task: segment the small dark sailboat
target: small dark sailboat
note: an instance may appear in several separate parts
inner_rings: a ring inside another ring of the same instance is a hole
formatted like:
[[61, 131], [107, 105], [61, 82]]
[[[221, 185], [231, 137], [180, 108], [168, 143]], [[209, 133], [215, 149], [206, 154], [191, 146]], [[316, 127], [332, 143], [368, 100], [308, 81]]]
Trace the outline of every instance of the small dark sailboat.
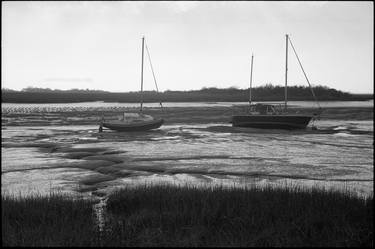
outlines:
[[[301, 63], [288, 35], [286, 35], [286, 61], [285, 84], [285, 101], [284, 108], [278, 107], [276, 105], [264, 104], [251, 104], [251, 95], [253, 63], [253, 54], [251, 61], [251, 70], [250, 83], [249, 96], [250, 94], [249, 103], [250, 107], [247, 114], [241, 115], [236, 115], [232, 116], [232, 126], [237, 127], [246, 127], [266, 129], [305, 129], [311, 120], [316, 118], [321, 113], [321, 109], [315, 95], [313, 90], [304, 71]], [[287, 112], [287, 82], [288, 60], [288, 43], [289, 41], [296, 56], [314, 97], [316, 102], [319, 107], [319, 112], [312, 114], [291, 114]]]
[[103, 122], [103, 127], [105, 127], [109, 129], [123, 132], [140, 131], [145, 131], [158, 128], [163, 124], [164, 120], [160, 118], [156, 119], [153, 118], [148, 120], [147, 119], [152, 116], [148, 115], [144, 115], [140, 114], [140, 115], [134, 118], [129, 118], [129, 115], [127, 118], [132, 121], [127, 122], [123, 120], [117, 120], [113, 121]]
[[[142, 55], [141, 78], [141, 90], [140, 113], [124, 113], [120, 120], [111, 120], [105, 121], [103, 117], [100, 123], [99, 131], [102, 131], [103, 127], [113, 130], [118, 131], [124, 132], [141, 131], [146, 131], [154, 129], [158, 129], [165, 121], [161, 118], [155, 118], [149, 115], [143, 114], [143, 73], [144, 55], [145, 39], [146, 38], [142, 37]], [[146, 44], [146, 49], [148, 56], [157, 92], [158, 92], [158, 89], [154, 72], [151, 61], [150, 55]], [[162, 104], [160, 100], [160, 106], [162, 109]]]

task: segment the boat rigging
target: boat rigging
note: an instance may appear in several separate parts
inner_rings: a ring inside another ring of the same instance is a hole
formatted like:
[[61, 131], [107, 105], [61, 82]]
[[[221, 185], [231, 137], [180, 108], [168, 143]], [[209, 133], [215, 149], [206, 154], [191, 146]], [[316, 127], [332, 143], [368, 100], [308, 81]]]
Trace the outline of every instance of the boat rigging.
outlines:
[[[141, 72], [141, 84], [140, 89], [141, 87], [140, 98], [140, 109], [139, 113], [124, 113], [120, 120], [113, 120], [105, 121], [103, 116], [100, 122], [99, 128], [99, 132], [103, 131], [103, 127], [113, 130], [118, 131], [128, 132], [137, 131], [145, 131], [159, 128], [165, 121], [161, 118], [155, 118], [150, 115], [143, 114], [143, 101], [144, 103], [143, 94], [143, 89], [144, 59], [145, 37], [142, 37], [142, 49]], [[158, 94], [159, 92], [154, 71], [152, 66], [150, 54], [146, 44], [146, 49], [156, 88]], [[162, 102], [160, 99], [160, 106], [162, 109]]]
[[[259, 104], [252, 104], [252, 95], [251, 88], [252, 90], [253, 59], [254, 57], [252, 53], [251, 62], [250, 82], [249, 95], [249, 113], [244, 115], [236, 115], [232, 116], [232, 126], [241, 127], [247, 127], [269, 129], [304, 129], [309, 124], [310, 120], [314, 120], [317, 119], [322, 111], [312, 87], [303, 68], [295, 49], [288, 34], [286, 34], [286, 56], [285, 73], [284, 108], [278, 108], [273, 105]], [[309, 85], [315, 101], [319, 108], [318, 112], [312, 115], [308, 114], [304, 115], [300, 114], [287, 114], [287, 93], [288, 71], [288, 44], [290, 43], [299, 63], [300, 66]]]

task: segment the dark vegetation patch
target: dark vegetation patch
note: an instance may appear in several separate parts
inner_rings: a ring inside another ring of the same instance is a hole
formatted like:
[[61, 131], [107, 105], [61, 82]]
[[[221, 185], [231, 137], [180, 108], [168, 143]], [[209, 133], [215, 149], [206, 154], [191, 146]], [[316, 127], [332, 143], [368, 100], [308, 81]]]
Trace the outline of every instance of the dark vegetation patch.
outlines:
[[25, 198], [21, 198], [2, 196], [2, 246], [41, 246], [45, 247], [64, 246], [94, 246], [99, 244], [99, 234], [95, 225], [95, 219], [93, 219], [92, 206], [93, 203], [87, 200], [79, 199], [73, 199], [70, 197], [53, 194], [47, 197], [37, 196]]
[[108, 245], [117, 246], [373, 246], [373, 197], [367, 200], [348, 194], [324, 190], [284, 189], [261, 188], [241, 189], [213, 188], [205, 189], [190, 187], [156, 186], [141, 186], [133, 188], [127, 188], [114, 193], [108, 198], [107, 207], [111, 217], [108, 223], [112, 225]]
[[[284, 247], [288, 246], [359, 247], [373, 247], [373, 196], [366, 198], [351, 194], [321, 189], [311, 189], [294, 187], [279, 189], [269, 187], [261, 188], [255, 186], [245, 189], [217, 187], [209, 188], [200, 188], [188, 186], [172, 186], [164, 185], [154, 186], [145, 185], [134, 187], [128, 187], [113, 193], [108, 197], [105, 215], [104, 229], [99, 232], [91, 201], [79, 199], [75, 200], [58, 196], [18, 198], [2, 196], [2, 246], [9, 246], [147, 246], [174, 246], [181, 247], [204, 246], [259, 246]], [[87, 187], [95, 191], [95, 185]]]
[[[30, 88], [22, 91], [2, 91], [2, 102], [7, 103], [61, 103], [84, 102], [94, 101], [115, 102], [139, 102], [140, 96], [140, 92], [128, 92], [118, 93], [87, 90], [88, 91], [76, 90], [66, 90], [68, 91], [46, 89]], [[233, 88], [220, 89], [211, 87], [213, 88], [202, 88], [201, 90], [179, 91], [166, 91], [157, 93], [156, 91], [143, 91], [143, 98], [145, 102], [204, 102], [244, 102], [248, 101], [249, 95], [249, 90]], [[374, 98], [372, 94], [352, 94], [324, 86], [317, 86], [313, 88], [315, 93], [319, 100], [366, 100]], [[271, 84], [267, 84], [263, 86], [252, 88], [252, 95], [253, 101], [284, 101], [284, 86], [275, 86]], [[288, 99], [292, 101], [295, 100], [304, 100], [302, 101], [314, 100], [309, 86], [288, 86]]]

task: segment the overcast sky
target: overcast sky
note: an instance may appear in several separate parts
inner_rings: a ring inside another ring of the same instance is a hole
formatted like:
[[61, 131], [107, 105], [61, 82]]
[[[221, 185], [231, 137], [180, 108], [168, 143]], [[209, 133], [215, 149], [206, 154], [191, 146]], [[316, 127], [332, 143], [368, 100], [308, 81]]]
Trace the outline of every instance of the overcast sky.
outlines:
[[[145, 35], [160, 90], [186, 90], [213, 87], [225, 88], [230, 87], [247, 88], [249, 84], [251, 54], [254, 53], [253, 86], [268, 84], [283, 85], [285, 74], [285, 33], [289, 34], [311, 83], [315, 85], [322, 85], [354, 93], [373, 93], [373, 50], [374, 46], [373, 27], [373, 2], [368, 1], [338, 2], [268, 2], [224, 1], [152, 2], [86, 2], [82, 1], [72, 2], [53, 1], [41, 2], [2, 2], [2, 87], [18, 90], [29, 86], [56, 89], [98, 89], [112, 91], [138, 91], [140, 87], [141, 55], [141, 37]], [[289, 68], [288, 81], [290, 85], [308, 85], [289, 45]], [[155, 90], [149, 63], [145, 60], [144, 85], [145, 90]]]

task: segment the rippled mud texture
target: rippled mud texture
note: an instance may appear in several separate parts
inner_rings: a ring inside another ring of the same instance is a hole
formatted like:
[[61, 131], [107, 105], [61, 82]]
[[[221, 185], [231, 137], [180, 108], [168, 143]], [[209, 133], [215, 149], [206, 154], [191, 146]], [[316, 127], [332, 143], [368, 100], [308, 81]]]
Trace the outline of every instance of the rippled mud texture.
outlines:
[[[72, 104], [29, 105], [3, 104], [2, 109], [2, 120], [3, 126], [24, 126], [77, 125], [86, 125], [97, 124], [102, 117], [109, 119], [120, 117], [123, 112], [137, 112], [140, 108], [132, 107], [111, 105], [107, 106], [103, 102], [102, 107], [94, 104], [81, 106], [75, 106]], [[144, 106], [145, 113], [165, 118], [166, 124], [174, 124], [178, 123], [185, 124], [226, 123], [230, 122], [231, 116], [235, 114], [244, 113], [247, 107], [246, 105], [221, 106], [212, 104], [201, 107], [172, 107], [161, 109]], [[330, 107], [324, 108], [321, 117], [324, 120], [373, 120], [373, 106], [367, 106], [365, 107]], [[292, 113], [311, 113], [316, 112], [316, 108], [304, 108], [291, 106], [288, 110]]]
[[[98, 134], [98, 123], [101, 113], [95, 109], [81, 110], [61, 109], [49, 112], [32, 110], [28, 112], [21, 112], [7, 109], [2, 115], [2, 193], [27, 195], [35, 192], [46, 193], [52, 190], [90, 196], [105, 196], [114, 189], [125, 186], [135, 186], [139, 184], [164, 182], [163, 183], [179, 184], [244, 186], [250, 184], [274, 184], [280, 186], [299, 184], [306, 186], [321, 186], [341, 189], [350, 188], [360, 194], [372, 194], [373, 186], [373, 109], [361, 108], [331, 108], [316, 123], [318, 130], [309, 129], [296, 131], [266, 130], [231, 127], [229, 120], [236, 108], [216, 107], [182, 107], [166, 108], [163, 113], [166, 123], [160, 129], [147, 132], [121, 133], [108, 130]], [[122, 110], [111, 110], [106, 115], [120, 115]], [[158, 112], [152, 108], [146, 111], [152, 114]]]

